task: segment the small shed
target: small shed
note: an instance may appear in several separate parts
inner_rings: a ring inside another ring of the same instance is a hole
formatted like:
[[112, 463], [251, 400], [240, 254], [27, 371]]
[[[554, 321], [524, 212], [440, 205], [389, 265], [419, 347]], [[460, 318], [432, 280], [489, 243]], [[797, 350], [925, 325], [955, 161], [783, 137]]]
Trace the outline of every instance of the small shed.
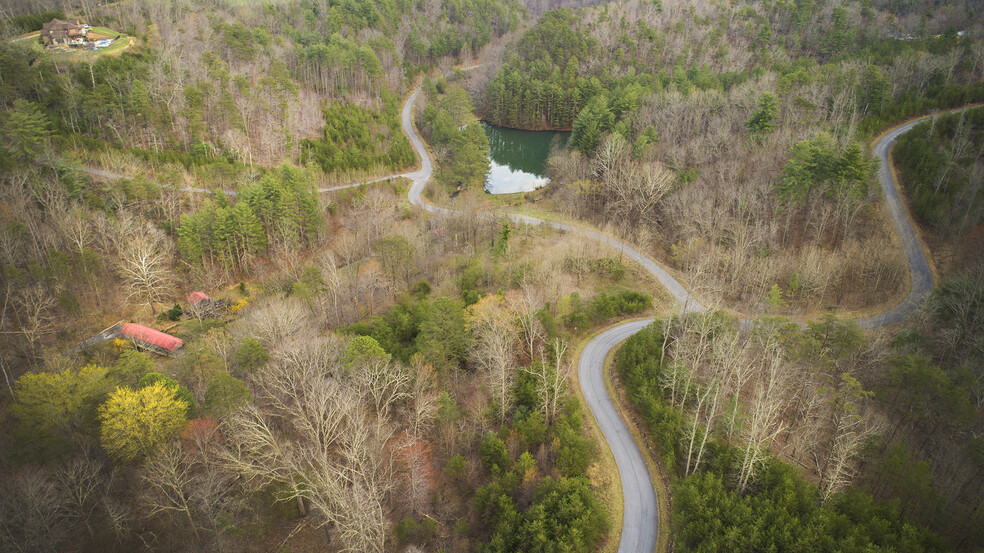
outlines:
[[141, 348], [152, 350], [165, 355], [170, 354], [174, 352], [183, 346], [183, 341], [180, 339], [157, 330], [141, 325], [133, 323], [127, 323], [122, 326], [121, 333], [122, 335], [131, 339]]
[[191, 308], [192, 313], [200, 320], [204, 317], [218, 316], [223, 306], [222, 300], [214, 300], [202, 291], [194, 291], [187, 298]]

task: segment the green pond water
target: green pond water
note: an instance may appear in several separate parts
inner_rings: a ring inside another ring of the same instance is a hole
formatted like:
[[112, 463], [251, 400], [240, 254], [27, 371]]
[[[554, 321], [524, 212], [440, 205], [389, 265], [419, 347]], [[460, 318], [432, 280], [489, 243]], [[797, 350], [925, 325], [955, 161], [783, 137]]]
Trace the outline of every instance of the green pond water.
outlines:
[[532, 191], [549, 183], [547, 176], [546, 163], [552, 143], [557, 140], [560, 147], [566, 147], [570, 136], [570, 132], [542, 131], [526, 131], [499, 127], [483, 121], [482, 126], [489, 140], [491, 169], [486, 176], [485, 191], [494, 194], [502, 194]]

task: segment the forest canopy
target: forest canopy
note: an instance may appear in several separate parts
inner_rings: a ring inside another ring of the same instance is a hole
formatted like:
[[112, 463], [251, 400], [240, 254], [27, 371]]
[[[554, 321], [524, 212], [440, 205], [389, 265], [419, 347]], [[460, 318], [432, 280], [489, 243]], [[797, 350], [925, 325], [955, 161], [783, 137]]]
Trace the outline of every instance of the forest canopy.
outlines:
[[[975, 551], [984, 540], [984, 271], [982, 231], [984, 20], [976, 3], [962, 0], [830, 0], [741, 2], [541, 0], [199, 0], [96, 2], [3, 0], [0, 16], [0, 549], [14, 551], [256, 551], [320, 549], [366, 552], [475, 551], [608, 551], [622, 537], [619, 466], [586, 402], [580, 355], [604, 329], [640, 331], [611, 349], [613, 400], [650, 460], [660, 502], [659, 538], [676, 550]], [[488, 176], [502, 166], [485, 131], [494, 125], [570, 136], [550, 143], [537, 190], [501, 195], [486, 192]], [[89, 27], [76, 45], [55, 44], [39, 31], [54, 18]], [[893, 188], [893, 162], [904, 206], [894, 210], [881, 194]], [[907, 258], [921, 251], [930, 269], [915, 273]]]

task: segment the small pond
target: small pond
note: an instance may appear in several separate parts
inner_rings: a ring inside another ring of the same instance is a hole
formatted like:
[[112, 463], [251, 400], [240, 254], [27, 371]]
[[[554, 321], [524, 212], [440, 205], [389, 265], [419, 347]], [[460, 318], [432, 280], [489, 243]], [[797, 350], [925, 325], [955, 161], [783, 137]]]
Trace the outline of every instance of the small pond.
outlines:
[[526, 131], [499, 127], [483, 121], [482, 125], [489, 141], [491, 168], [486, 177], [485, 191], [494, 194], [504, 194], [531, 191], [548, 184], [546, 164], [552, 143], [556, 138], [560, 147], [566, 147], [570, 136], [570, 132], [544, 131]]

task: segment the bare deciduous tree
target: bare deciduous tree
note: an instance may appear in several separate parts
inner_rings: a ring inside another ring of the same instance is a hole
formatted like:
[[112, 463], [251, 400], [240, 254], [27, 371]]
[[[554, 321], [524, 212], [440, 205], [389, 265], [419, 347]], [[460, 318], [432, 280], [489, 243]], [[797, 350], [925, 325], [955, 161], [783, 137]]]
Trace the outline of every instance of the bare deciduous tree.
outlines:
[[411, 427], [414, 434], [421, 435], [428, 430], [437, 414], [438, 387], [435, 369], [430, 365], [425, 363], [420, 355], [416, 355], [411, 359], [412, 379], [410, 387], [413, 407]]
[[235, 495], [235, 475], [223, 469], [214, 457], [217, 455], [214, 431], [201, 434], [197, 449], [186, 453], [174, 443], [164, 447], [146, 462], [141, 473], [142, 486], [141, 501], [152, 516], [164, 513], [171, 513], [188, 522], [190, 530], [201, 543], [212, 542], [220, 537], [219, 519], [226, 513], [235, 513], [240, 506]]
[[474, 362], [482, 369], [499, 413], [500, 420], [504, 421], [511, 405], [511, 389], [515, 374], [513, 366], [516, 335], [513, 321], [515, 316], [509, 309], [502, 297], [497, 295], [487, 295], [471, 307], [468, 322], [469, 329], [473, 332], [476, 338], [476, 345], [472, 353]]
[[341, 277], [335, 255], [330, 250], [326, 249], [317, 256], [316, 261], [317, 265], [321, 270], [322, 277], [324, 285], [322, 297], [324, 302], [324, 296], [329, 297], [331, 302], [331, 311], [334, 325], [338, 325], [339, 321], [338, 302], [341, 285]]
[[[341, 363], [341, 349], [336, 341], [305, 341], [289, 345], [258, 377], [259, 394], [257, 401], [263, 408], [251, 405], [232, 415], [223, 425], [228, 444], [222, 454], [224, 464], [231, 470], [242, 475], [248, 485], [263, 486], [274, 481], [284, 487], [280, 499], [297, 501], [303, 513], [306, 501], [319, 516], [321, 526], [331, 525], [346, 551], [382, 551], [386, 536], [385, 499], [393, 485], [391, 470], [385, 451], [389, 433], [380, 434], [377, 430], [385, 425], [372, 424], [367, 415], [368, 391], [350, 378]], [[384, 391], [379, 396], [383, 400], [390, 396]]]
[[645, 161], [636, 161], [631, 158], [631, 147], [620, 134], [612, 134], [604, 140], [594, 161], [594, 174], [602, 182], [605, 195], [605, 203], [613, 220], [618, 220], [623, 225], [630, 227], [652, 223], [656, 208], [660, 201], [671, 191], [677, 180], [676, 175], [657, 162]]
[[205, 333], [202, 337], [202, 339], [207, 348], [214, 352], [222, 359], [225, 371], [229, 371], [229, 360], [232, 355], [235, 348], [235, 344], [229, 331], [224, 328], [214, 328]]
[[828, 500], [831, 496], [851, 483], [858, 471], [858, 465], [863, 449], [879, 430], [878, 427], [853, 410], [838, 416], [834, 430], [834, 438], [826, 460], [826, 464], [821, 474], [821, 496], [823, 501]]
[[296, 334], [310, 330], [311, 322], [310, 314], [301, 301], [294, 298], [285, 299], [272, 299], [258, 303], [243, 314], [231, 327], [231, 333], [239, 339], [247, 337], [253, 337], [262, 343], [268, 348], [276, 347], [283, 341]]
[[14, 303], [17, 309], [16, 313], [21, 332], [27, 340], [31, 356], [37, 355], [37, 347], [44, 335], [51, 333], [55, 327], [54, 309], [55, 301], [47, 289], [39, 283], [19, 290], [14, 298]]
[[132, 513], [131, 509], [129, 504], [118, 500], [107, 494], [102, 497], [102, 507], [106, 515], [106, 523], [115, 538], [117, 543], [123, 543], [130, 534]]
[[4, 483], [4, 492], [0, 494], [0, 546], [4, 551], [17, 552], [51, 551], [60, 550], [72, 530], [68, 521], [69, 509], [69, 500], [48, 477], [44, 470], [27, 467], [23, 467], [10, 474]]
[[127, 301], [138, 300], [151, 308], [152, 313], [156, 313], [156, 304], [163, 302], [168, 296], [173, 280], [173, 276], [170, 265], [173, 258], [171, 242], [159, 230], [148, 225], [134, 223], [127, 225], [128, 229], [122, 229], [119, 237], [121, 241], [118, 269], [126, 287]]
[[539, 313], [543, 306], [542, 295], [537, 287], [525, 282], [522, 286], [522, 293], [510, 292], [507, 296], [507, 300], [515, 313], [522, 334], [527, 356], [531, 363], [535, 360], [539, 352], [545, 331], [539, 317]]
[[368, 398], [376, 416], [377, 434], [382, 435], [384, 426], [388, 423], [394, 409], [403, 401], [410, 397], [409, 388], [411, 376], [405, 368], [389, 360], [375, 357], [357, 367], [356, 385], [360, 388], [362, 396]]
[[[687, 472], [692, 472], [699, 468], [710, 432], [725, 406], [725, 400], [729, 394], [733, 394], [735, 405], [737, 409], [737, 397], [747, 377], [748, 353], [747, 344], [743, 345], [738, 333], [733, 331], [723, 333], [714, 339], [711, 364], [703, 380], [703, 389], [697, 390], [698, 400], [692, 424], [692, 432], [688, 451]], [[692, 467], [690, 462], [693, 451], [697, 428], [701, 428], [701, 436]]]
[[92, 517], [100, 503], [100, 495], [107, 483], [103, 475], [104, 465], [101, 461], [90, 459], [86, 456], [70, 460], [65, 464], [55, 469], [55, 478], [70, 500], [69, 507], [73, 517], [84, 525], [89, 534], [93, 535]]
[[743, 442], [742, 447], [743, 453], [738, 483], [741, 490], [746, 489], [761, 462], [766, 459], [769, 453], [769, 446], [774, 438], [781, 433], [786, 424], [782, 420], [782, 413], [789, 398], [787, 393], [789, 389], [790, 374], [783, 362], [780, 350], [776, 347], [767, 347], [761, 352], [760, 357], [756, 362], [757, 372], [750, 399], [749, 411], [742, 437]]
[[191, 500], [193, 477], [190, 467], [181, 461], [181, 451], [175, 446], [171, 445], [162, 449], [145, 464], [142, 477], [145, 488], [143, 501], [153, 515], [163, 512], [172, 511], [178, 513], [187, 519], [190, 529], [199, 540], [201, 536], [199, 525], [194, 516]]
[[540, 410], [543, 415], [545, 423], [549, 425], [556, 419], [559, 408], [559, 401], [565, 394], [565, 384], [570, 371], [570, 366], [564, 358], [569, 344], [560, 338], [555, 338], [550, 344], [550, 353], [552, 364], [545, 356], [541, 356], [540, 362], [532, 364], [524, 370], [532, 375], [535, 382], [537, 395], [540, 403]]

